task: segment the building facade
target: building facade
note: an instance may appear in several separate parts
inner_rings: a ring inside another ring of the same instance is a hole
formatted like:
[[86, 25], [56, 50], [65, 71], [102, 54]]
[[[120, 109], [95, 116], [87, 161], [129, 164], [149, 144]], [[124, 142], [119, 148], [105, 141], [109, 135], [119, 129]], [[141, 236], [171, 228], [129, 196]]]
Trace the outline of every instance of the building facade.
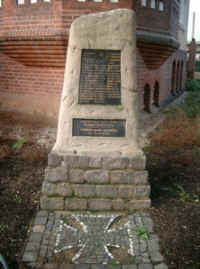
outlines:
[[133, 9], [136, 13], [137, 23], [137, 60], [136, 64], [139, 93], [139, 109], [150, 112], [153, 106], [161, 106], [166, 103], [183, 89], [186, 75], [186, 53], [187, 45], [186, 41], [189, 0], [70, 0], [0, 0], [0, 58], [1, 62], [0, 69], [0, 109], [41, 115], [51, 119], [57, 119], [62, 88], [66, 61], [66, 52], [70, 26], [73, 20], [81, 15], [121, 8]]

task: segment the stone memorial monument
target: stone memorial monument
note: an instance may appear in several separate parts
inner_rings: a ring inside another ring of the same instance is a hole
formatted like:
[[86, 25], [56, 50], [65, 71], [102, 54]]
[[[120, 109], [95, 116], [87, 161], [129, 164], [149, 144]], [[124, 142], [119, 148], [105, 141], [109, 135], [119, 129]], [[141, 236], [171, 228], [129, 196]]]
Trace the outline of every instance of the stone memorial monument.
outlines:
[[[70, 263], [83, 264], [128, 263], [145, 264], [151, 266], [139, 268], [152, 268], [152, 263], [162, 263], [163, 258], [158, 251], [159, 247], [152, 230], [152, 222], [147, 213], [141, 213], [141, 209], [147, 209], [150, 205], [150, 187], [148, 183], [148, 174], [145, 170], [145, 157], [137, 142], [138, 134], [138, 96], [136, 78], [136, 43], [135, 16], [134, 11], [123, 9], [113, 11], [83, 16], [75, 20], [71, 26], [63, 91], [62, 95], [57, 138], [55, 146], [49, 156], [42, 192], [40, 205], [41, 211], [37, 214], [32, 229], [32, 233], [27, 244], [23, 260], [33, 265], [46, 260], [50, 263]], [[150, 241], [141, 243], [136, 231], [141, 228], [148, 232]]]

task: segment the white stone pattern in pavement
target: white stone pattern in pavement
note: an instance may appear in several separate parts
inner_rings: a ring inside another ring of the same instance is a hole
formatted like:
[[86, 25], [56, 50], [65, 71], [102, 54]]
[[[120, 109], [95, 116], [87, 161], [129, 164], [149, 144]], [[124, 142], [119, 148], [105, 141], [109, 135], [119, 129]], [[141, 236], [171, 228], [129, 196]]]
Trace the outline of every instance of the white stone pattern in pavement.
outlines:
[[73, 263], [102, 263], [106, 264], [114, 258], [109, 248], [122, 248], [126, 250], [129, 255], [135, 256], [138, 251], [139, 246], [137, 243], [137, 237], [136, 232], [133, 228], [135, 225], [131, 219], [127, 220], [124, 224], [120, 225], [116, 228], [112, 228], [113, 223], [119, 218], [119, 216], [105, 215], [70, 215], [79, 225], [80, 229], [76, 228], [71, 225], [67, 224], [67, 216], [61, 218], [57, 220], [56, 231], [56, 239], [54, 252], [55, 254], [60, 252], [74, 248], [80, 249], [72, 259]]

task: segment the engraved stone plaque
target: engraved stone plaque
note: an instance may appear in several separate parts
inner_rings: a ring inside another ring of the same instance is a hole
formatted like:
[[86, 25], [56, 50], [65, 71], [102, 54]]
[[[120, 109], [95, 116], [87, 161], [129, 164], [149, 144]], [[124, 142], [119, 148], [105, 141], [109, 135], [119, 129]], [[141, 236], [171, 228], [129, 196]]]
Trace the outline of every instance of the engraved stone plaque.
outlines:
[[121, 77], [120, 66], [121, 54], [120, 50], [102, 50], [82, 49], [81, 68], [79, 89], [79, 104], [91, 104], [114, 105], [121, 105]]
[[87, 136], [106, 137], [124, 137], [125, 135], [125, 125], [126, 121], [124, 120], [109, 120], [83, 119], [73, 119], [73, 124], [72, 135], [75, 136]]

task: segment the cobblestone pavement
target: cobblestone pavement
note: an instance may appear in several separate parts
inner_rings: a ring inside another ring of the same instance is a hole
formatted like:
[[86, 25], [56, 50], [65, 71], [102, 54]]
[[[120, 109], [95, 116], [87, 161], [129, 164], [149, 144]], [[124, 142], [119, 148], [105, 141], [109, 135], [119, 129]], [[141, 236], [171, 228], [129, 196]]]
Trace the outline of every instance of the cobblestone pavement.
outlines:
[[158, 237], [154, 234], [152, 221], [148, 213], [140, 212], [130, 215], [121, 215], [109, 213], [103, 214], [83, 214], [64, 212], [47, 213], [46, 211], [40, 211], [37, 215], [24, 253], [23, 260], [31, 266], [43, 266], [40, 268], [52, 268], [95, 269], [107, 268], [126, 269], [168, 269], [160, 252]]

